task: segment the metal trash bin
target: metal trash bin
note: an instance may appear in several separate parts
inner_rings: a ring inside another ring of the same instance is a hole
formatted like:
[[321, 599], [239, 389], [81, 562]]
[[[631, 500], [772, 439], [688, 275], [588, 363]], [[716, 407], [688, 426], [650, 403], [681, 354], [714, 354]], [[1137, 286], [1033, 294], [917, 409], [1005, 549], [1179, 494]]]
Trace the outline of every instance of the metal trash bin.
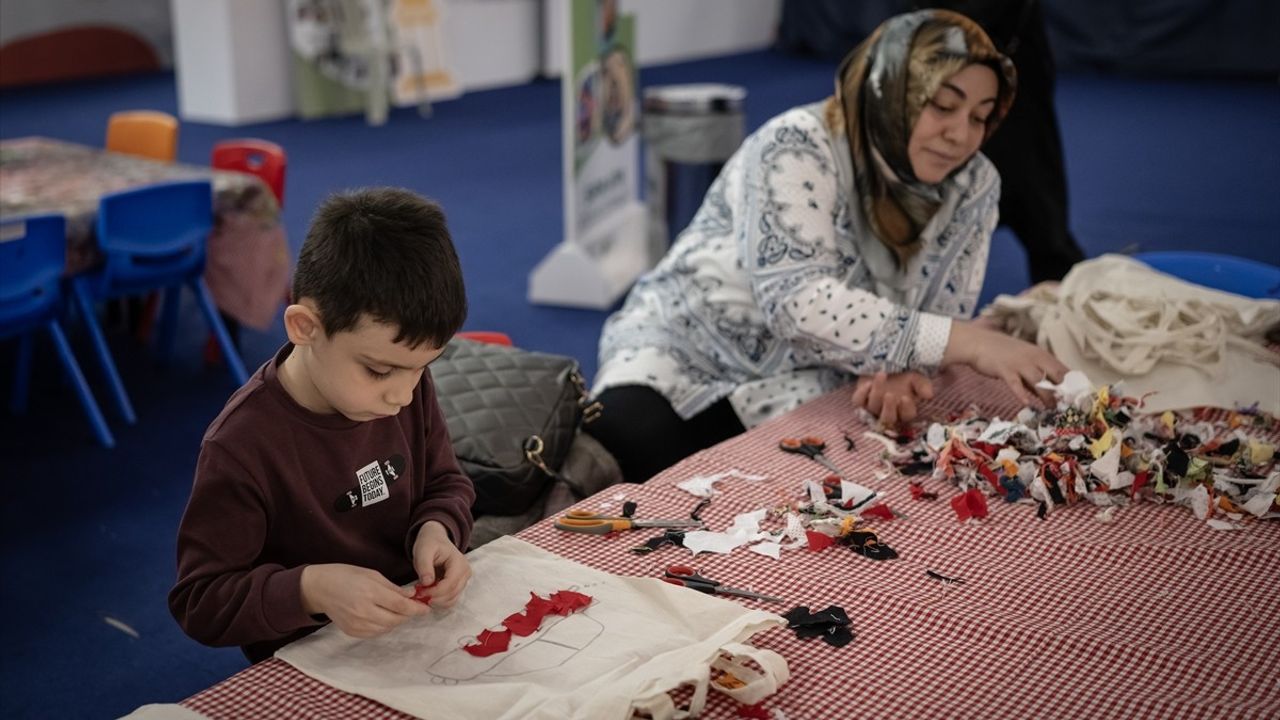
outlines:
[[664, 255], [674, 237], [691, 221], [708, 189], [725, 163], [741, 144], [745, 136], [743, 111], [746, 92], [744, 87], [722, 84], [685, 84], [647, 87], [643, 94], [643, 135], [645, 142], [645, 179], [650, 259], [653, 264]]

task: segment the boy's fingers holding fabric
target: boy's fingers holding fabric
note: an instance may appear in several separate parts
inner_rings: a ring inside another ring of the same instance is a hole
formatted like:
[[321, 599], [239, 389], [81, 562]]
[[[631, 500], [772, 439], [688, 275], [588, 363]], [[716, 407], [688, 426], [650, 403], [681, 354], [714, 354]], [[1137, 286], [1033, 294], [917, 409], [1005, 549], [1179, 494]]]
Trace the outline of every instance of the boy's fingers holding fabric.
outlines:
[[433, 606], [450, 607], [456, 602], [471, 575], [469, 564], [461, 553], [456, 553], [445, 559], [444, 565], [438, 568], [437, 576], [441, 578], [433, 589], [432, 600]]

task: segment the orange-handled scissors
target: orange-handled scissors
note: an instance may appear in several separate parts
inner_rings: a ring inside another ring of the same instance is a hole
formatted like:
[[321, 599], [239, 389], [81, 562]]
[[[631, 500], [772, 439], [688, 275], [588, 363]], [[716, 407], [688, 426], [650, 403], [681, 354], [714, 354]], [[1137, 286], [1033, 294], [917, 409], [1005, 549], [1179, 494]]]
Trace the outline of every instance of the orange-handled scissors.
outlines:
[[782, 598], [767, 595], [743, 589], [728, 587], [717, 581], [701, 575], [693, 567], [682, 565], [670, 565], [666, 569], [663, 580], [669, 583], [684, 586], [708, 594], [724, 594], [773, 602], [785, 602]]
[[779, 447], [783, 452], [802, 455], [816, 461], [832, 473], [844, 479], [843, 473], [824, 454], [826, 444], [821, 438], [809, 436], [802, 438], [784, 438], [779, 443]]
[[686, 519], [637, 519], [618, 516], [608, 516], [581, 510], [570, 510], [556, 520], [554, 525], [557, 529], [588, 534], [607, 534], [613, 532], [641, 528], [699, 528], [704, 526], [700, 520]]

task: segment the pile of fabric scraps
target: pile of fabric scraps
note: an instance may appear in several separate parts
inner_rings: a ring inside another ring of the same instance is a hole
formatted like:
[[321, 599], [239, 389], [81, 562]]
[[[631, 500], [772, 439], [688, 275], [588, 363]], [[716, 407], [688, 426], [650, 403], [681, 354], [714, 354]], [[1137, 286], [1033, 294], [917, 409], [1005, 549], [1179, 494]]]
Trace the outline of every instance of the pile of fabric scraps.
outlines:
[[788, 622], [788, 627], [794, 630], [798, 638], [803, 639], [821, 636], [826, 643], [835, 647], [842, 647], [850, 643], [855, 638], [851, 628], [851, 621], [843, 608], [833, 605], [817, 613], [811, 612], [808, 606], [797, 606], [783, 615]]
[[568, 590], [561, 590], [551, 594], [549, 598], [544, 598], [532, 592], [523, 612], [514, 613], [503, 620], [501, 630], [494, 631], [486, 628], [475, 638], [476, 642], [463, 646], [463, 650], [476, 657], [487, 657], [507, 650], [512, 636], [526, 637], [538, 630], [548, 615], [568, 616], [589, 606], [593, 599], [587, 595]]
[[1122, 385], [1093, 387], [1081, 373], [1073, 371], [1059, 384], [1041, 383], [1056, 393], [1056, 405], [1042, 410], [1022, 409], [1013, 420], [982, 417], [975, 407], [944, 422], [916, 426], [897, 442], [875, 435], [886, 447], [884, 458], [900, 475], [911, 476], [911, 493], [916, 500], [936, 499], [937, 493], [925, 490], [924, 481], [947, 481], [962, 492], [950, 502], [961, 522], [987, 517], [989, 501], [1035, 505], [1042, 520], [1052, 508], [1087, 502], [1098, 508], [1097, 520], [1111, 523], [1117, 509], [1142, 500], [1183, 505], [1216, 529], [1238, 529], [1247, 521], [1280, 517], [1277, 495], [1280, 485], [1275, 440], [1280, 427], [1275, 418], [1252, 410], [1142, 413], [1142, 400], [1122, 395]]

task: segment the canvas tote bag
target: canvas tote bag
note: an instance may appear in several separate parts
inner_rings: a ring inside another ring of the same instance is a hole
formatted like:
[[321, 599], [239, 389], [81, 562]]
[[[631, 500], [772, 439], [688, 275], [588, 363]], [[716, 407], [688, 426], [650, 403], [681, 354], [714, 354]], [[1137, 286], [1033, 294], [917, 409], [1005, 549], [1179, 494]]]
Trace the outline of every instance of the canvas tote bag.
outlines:
[[[752, 635], [786, 623], [780, 616], [649, 578], [615, 576], [559, 557], [513, 537], [502, 537], [468, 554], [474, 576], [455, 607], [410, 620], [384, 636], [363, 640], [350, 637], [331, 625], [278, 651], [277, 656], [313, 678], [421, 718], [556, 719], [625, 720], [638, 708], [657, 718], [695, 717], [711, 689], [752, 705], [776, 690], [790, 676], [785, 660], [776, 653], [750, 645]], [[529, 637], [513, 637], [508, 651], [477, 658], [461, 650], [485, 628], [500, 630], [503, 618], [523, 610], [531, 591], [543, 597], [567, 588], [593, 597], [591, 606], [565, 617], [549, 615]], [[746, 683], [730, 692], [709, 680], [713, 664]], [[684, 685], [694, 687], [693, 697], [685, 711], [676, 709], [666, 692]]]

